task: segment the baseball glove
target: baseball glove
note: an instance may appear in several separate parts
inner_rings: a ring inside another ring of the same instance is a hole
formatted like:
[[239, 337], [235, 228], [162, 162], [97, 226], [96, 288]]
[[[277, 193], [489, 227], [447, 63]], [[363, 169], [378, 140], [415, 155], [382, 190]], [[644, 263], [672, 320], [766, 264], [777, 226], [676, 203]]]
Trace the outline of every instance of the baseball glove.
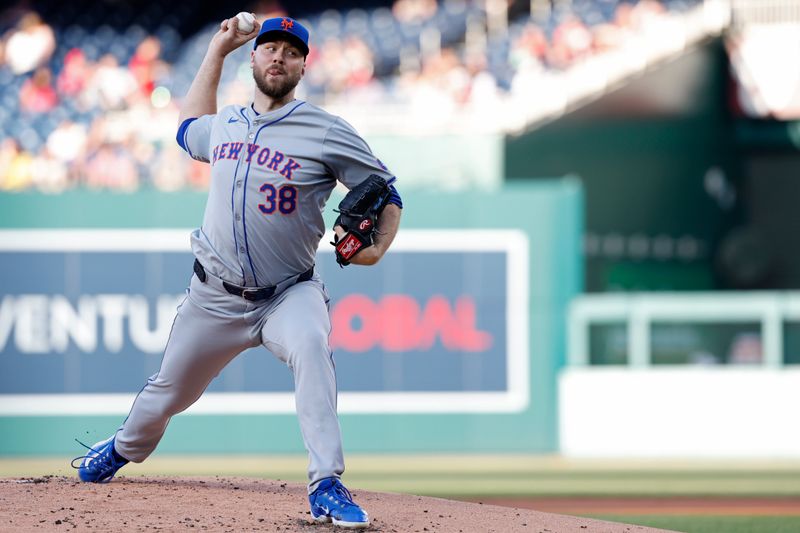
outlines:
[[339, 238], [337, 235], [332, 243], [335, 247], [337, 263], [342, 267], [350, 264], [350, 260], [359, 252], [373, 244], [373, 235], [376, 230], [377, 218], [385, 205], [390, 193], [389, 186], [382, 177], [372, 174], [360, 184], [352, 188], [339, 204], [337, 212], [340, 213], [334, 224], [343, 227], [346, 233]]

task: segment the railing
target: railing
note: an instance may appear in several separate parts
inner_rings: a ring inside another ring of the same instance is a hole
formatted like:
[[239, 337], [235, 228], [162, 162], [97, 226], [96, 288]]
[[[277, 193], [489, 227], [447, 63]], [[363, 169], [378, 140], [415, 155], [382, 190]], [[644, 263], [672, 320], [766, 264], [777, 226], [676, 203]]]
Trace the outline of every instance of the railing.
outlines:
[[652, 363], [652, 349], [651, 336], [653, 323], [759, 323], [761, 332], [762, 365], [773, 369], [784, 365], [784, 327], [786, 322], [795, 321], [800, 322], [800, 292], [754, 292], [750, 293], [641, 293], [602, 295], [584, 295], [572, 301], [569, 312], [568, 333], [568, 365], [573, 366], [585, 366], [590, 364], [590, 346], [589, 329], [591, 325], [623, 323], [627, 325], [627, 365], [635, 367], [649, 367]]
[[795, 23], [800, 22], [800, 0], [731, 0], [732, 14], [732, 23], [735, 27], [739, 27], [750, 24]]

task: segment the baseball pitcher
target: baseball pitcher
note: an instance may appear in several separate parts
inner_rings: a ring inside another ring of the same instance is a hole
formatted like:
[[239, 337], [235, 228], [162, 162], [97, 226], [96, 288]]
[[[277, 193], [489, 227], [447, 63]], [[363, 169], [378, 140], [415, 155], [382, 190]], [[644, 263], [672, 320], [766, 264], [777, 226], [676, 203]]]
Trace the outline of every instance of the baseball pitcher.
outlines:
[[[402, 205], [393, 177], [349, 123], [309, 103], [295, 99], [295, 89], [305, 73], [309, 33], [298, 21], [286, 17], [269, 19], [245, 33], [236, 17], [222, 21], [182, 105], [176, 142], [192, 157], [212, 165], [211, 180], [202, 226], [190, 235], [195, 262], [187, 296], [179, 306], [159, 372], [148, 379], [121, 426], [113, 436], [90, 447], [76, 465], [81, 481], [108, 482], [128, 461], [142, 462], [155, 450], [172, 416], [191, 406], [226, 364], [244, 350], [261, 344], [287, 365], [294, 375], [297, 416], [309, 458], [308, 491], [313, 519], [358, 529], [369, 524], [368, 514], [357, 505], [339, 479], [345, 469], [337, 411], [337, 391], [334, 364], [328, 340], [331, 327], [327, 289], [314, 269], [315, 253], [324, 232], [323, 209], [338, 180], [350, 190], [339, 205], [334, 246], [338, 265], [373, 265], [385, 254], [398, 229]], [[250, 62], [256, 87], [252, 103], [216, 109], [217, 91], [225, 56], [255, 38]]]

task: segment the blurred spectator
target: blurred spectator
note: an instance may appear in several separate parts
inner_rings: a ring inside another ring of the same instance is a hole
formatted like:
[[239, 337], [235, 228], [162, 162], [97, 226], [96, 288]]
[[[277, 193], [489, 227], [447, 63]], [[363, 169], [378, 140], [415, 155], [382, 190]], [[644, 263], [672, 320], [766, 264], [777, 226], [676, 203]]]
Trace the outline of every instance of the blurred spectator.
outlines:
[[361, 87], [365, 86], [373, 79], [374, 67], [372, 52], [363, 40], [355, 36], [348, 36], [343, 44], [345, 53], [344, 59], [347, 65], [347, 75], [345, 83], [348, 88]]
[[124, 145], [120, 144], [103, 144], [89, 158], [85, 168], [85, 183], [89, 188], [98, 189], [109, 189], [124, 192], [132, 192], [138, 188], [138, 173], [132, 157]]
[[412, 23], [420, 23], [430, 19], [436, 14], [438, 6], [436, 0], [395, 0], [392, 8], [392, 12], [395, 18], [402, 23], [407, 24]]
[[592, 28], [593, 36], [593, 48], [596, 53], [601, 53], [623, 47], [633, 34], [632, 13], [634, 8], [634, 4], [624, 3], [619, 3], [614, 10], [614, 17], [610, 20], [596, 25]]
[[0, 179], [7, 174], [15, 157], [19, 152], [19, 146], [17, 141], [12, 138], [4, 138], [0, 143]]
[[14, 74], [22, 74], [33, 70], [47, 62], [54, 52], [56, 44], [53, 29], [41, 20], [40, 16], [32, 11], [22, 17], [16, 27], [11, 32], [7, 40], [5, 48], [5, 57], [7, 63]]
[[629, 26], [637, 28], [643, 28], [652, 21], [665, 13], [665, 7], [657, 0], [640, 0], [630, 10], [630, 17]]
[[153, 161], [153, 185], [160, 190], [167, 191], [174, 191], [182, 189], [186, 182], [186, 176], [184, 160], [184, 152], [176, 145], [171, 145], [161, 150], [160, 155], [157, 159]]
[[39, 67], [30, 78], [25, 81], [20, 90], [19, 96], [20, 102], [20, 108], [24, 111], [32, 113], [45, 113], [52, 110], [58, 104], [58, 98], [55, 90], [52, 85], [52, 74], [49, 68], [43, 67]]
[[350, 89], [362, 88], [368, 85], [373, 81], [374, 69], [373, 53], [364, 41], [356, 36], [349, 36], [342, 41], [336, 38], [329, 38], [319, 49], [319, 55], [313, 58], [314, 64], [308, 71], [308, 83], [314, 86], [324, 86], [326, 91], [334, 95], [338, 95]]
[[549, 45], [544, 32], [538, 25], [528, 22], [519, 37], [511, 43], [509, 54], [509, 63], [513, 70], [510, 91], [511, 95], [520, 100], [530, 100], [530, 96], [534, 94], [541, 94], [541, 82], [545, 68]]
[[57, 89], [59, 94], [68, 97], [74, 97], [82, 91], [91, 75], [92, 69], [91, 65], [87, 60], [83, 51], [78, 48], [73, 48], [65, 55], [63, 67], [57, 79]]
[[167, 69], [166, 65], [160, 60], [161, 44], [158, 38], [154, 36], [148, 36], [138, 45], [134, 54], [128, 64], [128, 68], [133, 77], [136, 81], [141, 95], [149, 98], [155, 87], [156, 81], [163, 77]]
[[64, 191], [68, 187], [69, 183], [67, 164], [57, 158], [45, 147], [33, 160], [31, 164], [31, 177], [32, 185], [42, 192], [51, 193], [59, 193]]
[[249, 8], [244, 10], [254, 13], [259, 21], [260, 22], [268, 18], [280, 17], [289, 15], [288, 13], [279, 0], [258, 0], [253, 2], [252, 2]]
[[82, 100], [90, 108], [99, 108], [105, 110], [112, 110], [121, 109], [127, 106], [130, 100], [134, 98], [137, 91], [137, 81], [127, 69], [120, 67], [115, 57], [110, 54], [105, 54], [99, 61], [90, 80], [81, 95]]
[[548, 61], [551, 66], [561, 69], [565, 68], [575, 61], [587, 57], [591, 51], [592, 47], [592, 34], [584, 24], [576, 17], [572, 15], [568, 15], [556, 28], [553, 33], [553, 41], [548, 56]]
[[592, 28], [593, 42], [593, 51], [597, 53], [601, 53], [613, 50], [623, 46], [627, 35], [627, 30], [612, 23], [603, 23]]
[[625, 2], [622, 2], [617, 5], [614, 12], [614, 17], [613, 24], [618, 27], [623, 28], [631, 28], [635, 26], [634, 22], [634, 4]]
[[463, 104], [468, 100], [471, 79], [466, 67], [462, 64], [458, 54], [453, 48], [444, 48], [440, 55], [431, 57], [424, 65], [422, 75], [426, 79], [435, 87], [457, 104]]
[[763, 357], [763, 347], [760, 333], [756, 332], [743, 332], [736, 335], [731, 344], [728, 356], [728, 362], [731, 364], [761, 364]]
[[406, 96], [410, 105], [410, 120], [419, 123], [423, 121], [431, 127], [435, 124], [445, 122], [456, 113], [460, 105], [464, 102], [469, 90], [469, 74], [461, 63], [457, 53], [451, 48], [444, 48], [439, 55], [428, 56], [425, 61], [421, 71], [417, 73], [410, 70], [404, 73], [398, 83], [400, 93]]
[[548, 50], [548, 44], [546, 36], [542, 28], [532, 22], [528, 22], [524, 27], [520, 36], [511, 43], [509, 58], [512, 67], [517, 68], [524, 64], [532, 61], [542, 65], [546, 57]]
[[51, 132], [46, 141], [46, 148], [54, 157], [66, 164], [71, 164], [79, 159], [82, 154], [85, 153], [87, 145], [87, 131], [85, 125], [76, 123], [69, 121], [63, 121]]
[[465, 66], [470, 78], [470, 82], [466, 98], [472, 106], [478, 110], [485, 111], [491, 114], [500, 97], [499, 90], [495, 76], [488, 70], [488, 61], [485, 54], [481, 53], [472, 53], [465, 58]]
[[326, 89], [330, 86], [332, 92], [337, 92], [341, 90], [341, 86], [333, 82], [334, 76], [337, 76], [337, 66], [342, 55], [340, 42], [338, 38], [330, 37], [317, 46], [311, 48], [307, 61], [307, 68], [303, 83]]
[[0, 190], [9, 191], [20, 191], [29, 188], [32, 183], [32, 156], [21, 148], [15, 139], [5, 138], [0, 146]]

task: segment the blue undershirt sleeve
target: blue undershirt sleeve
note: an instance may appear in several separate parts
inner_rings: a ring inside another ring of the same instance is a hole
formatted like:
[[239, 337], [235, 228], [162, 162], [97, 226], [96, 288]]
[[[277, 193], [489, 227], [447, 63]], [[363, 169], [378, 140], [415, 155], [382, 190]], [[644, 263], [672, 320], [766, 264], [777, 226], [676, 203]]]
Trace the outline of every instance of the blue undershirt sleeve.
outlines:
[[394, 204], [398, 206], [402, 210], [403, 206], [402, 200], [397, 190], [393, 185], [388, 186], [390, 190], [390, 194], [386, 202], [388, 204]]

